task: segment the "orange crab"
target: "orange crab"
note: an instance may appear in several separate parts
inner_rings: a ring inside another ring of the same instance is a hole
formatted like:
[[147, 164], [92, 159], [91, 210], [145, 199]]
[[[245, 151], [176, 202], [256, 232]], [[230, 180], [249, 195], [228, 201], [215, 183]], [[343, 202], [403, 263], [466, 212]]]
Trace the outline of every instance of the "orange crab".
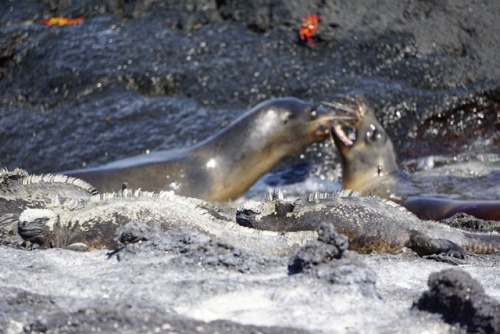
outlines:
[[60, 26], [71, 26], [75, 25], [80, 24], [83, 22], [83, 17], [79, 17], [74, 19], [62, 17], [53, 17], [43, 21], [43, 24], [51, 26], [55, 25]]
[[302, 21], [301, 29], [300, 27], [299, 32], [299, 36], [300, 40], [304, 42], [308, 42], [311, 47], [315, 47], [315, 44], [312, 38], [314, 34], [315, 35], [319, 28], [319, 22], [321, 22], [321, 17], [316, 14], [312, 14], [308, 16]]

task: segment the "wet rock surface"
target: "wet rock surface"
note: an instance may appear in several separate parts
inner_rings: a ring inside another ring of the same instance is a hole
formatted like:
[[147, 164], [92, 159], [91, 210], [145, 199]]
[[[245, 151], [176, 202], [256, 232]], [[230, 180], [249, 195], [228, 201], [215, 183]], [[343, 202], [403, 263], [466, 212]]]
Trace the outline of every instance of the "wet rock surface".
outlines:
[[[56, 4], [52, 1], [4, 2], [0, 5], [0, 70], [1, 164], [10, 168], [24, 167], [32, 173], [67, 170], [87, 165], [97, 165], [150, 150], [186, 146], [207, 137], [225, 126], [251, 106], [262, 100], [279, 96], [293, 96], [318, 102], [331, 100], [347, 94], [364, 94], [375, 105], [378, 117], [394, 141], [401, 157], [419, 156], [428, 152], [489, 151], [498, 144], [499, 37], [493, 33], [500, 24], [496, 18], [500, 5], [494, 1], [438, 3], [407, 0], [398, 2], [382, 1], [368, 10], [362, 1], [341, 2], [335, 1], [258, 1], [191, 1], [180, 4], [173, 1], [125, 2], [113, 0], [98, 2], [80, 0]], [[297, 44], [297, 31], [303, 17], [317, 11], [322, 18], [315, 49]], [[70, 27], [49, 27], [41, 24], [42, 19], [58, 15], [85, 18], [82, 24]], [[332, 151], [317, 148], [309, 155], [314, 157], [323, 150], [321, 163]]]
[[477, 219], [476, 217], [462, 213], [458, 213], [451, 217], [442, 221], [442, 223], [447, 224], [451, 226], [472, 231], [491, 232], [500, 232], [500, 222], [496, 221]]

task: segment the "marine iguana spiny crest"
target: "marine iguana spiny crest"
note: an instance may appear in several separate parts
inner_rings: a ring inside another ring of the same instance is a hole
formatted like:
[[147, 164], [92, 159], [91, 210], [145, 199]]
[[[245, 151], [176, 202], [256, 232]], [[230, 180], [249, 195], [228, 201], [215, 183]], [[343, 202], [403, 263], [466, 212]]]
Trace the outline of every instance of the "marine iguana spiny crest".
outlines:
[[91, 185], [79, 179], [60, 175], [47, 174], [43, 175], [30, 175], [23, 169], [17, 168], [11, 172], [6, 169], [0, 169], [0, 236], [1, 240], [0, 243], [10, 245], [21, 245], [23, 242], [17, 233], [19, 216], [27, 208], [45, 208], [48, 206], [56, 206], [70, 208], [81, 206], [86, 204], [97, 192]]

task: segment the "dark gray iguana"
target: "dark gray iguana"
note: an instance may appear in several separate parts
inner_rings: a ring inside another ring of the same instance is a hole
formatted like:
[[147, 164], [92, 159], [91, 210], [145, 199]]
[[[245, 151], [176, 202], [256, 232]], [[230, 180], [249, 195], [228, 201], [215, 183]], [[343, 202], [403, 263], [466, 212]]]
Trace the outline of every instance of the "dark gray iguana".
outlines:
[[61, 175], [30, 175], [20, 168], [10, 172], [2, 168], [0, 176], [0, 244], [15, 244], [21, 242], [15, 238], [21, 236], [25, 241], [45, 247], [62, 247], [74, 249], [113, 249], [118, 245], [113, 239], [117, 228], [133, 221], [139, 221], [163, 229], [187, 228], [198, 231], [244, 249], [259, 251], [273, 255], [290, 254], [295, 245], [304, 245], [308, 240], [316, 238], [316, 232], [310, 231], [289, 234], [269, 231], [260, 231], [235, 224], [234, 217], [229, 218], [226, 214], [213, 205], [202, 200], [174, 195], [168, 192], [155, 193], [125, 190], [119, 193], [105, 194], [98, 195], [96, 190], [89, 184], [78, 179]]
[[224, 242], [240, 248], [279, 256], [291, 254], [295, 246], [300, 246], [317, 236], [316, 232], [310, 231], [304, 231], [293, 233], [285, 233], [270, 231], [263, 231], [241, 226], [209, 203], [197, 199], [178, 196], [168, 192], [157, 193], [125, 190], [123, 192], [99, 195], [94, 196], [87, 205], [73, 209], [57, 207], [41, 209], [25, 209], [19, 217], [19, 233], [24, 239], [45, 247], [66, 247], [82, 243], [91, 249], [113, 249], [117, 247], [114, 237], [117, 228], [130, 222], [137, 221], [153, 226], [157, 226], [160, 230], [179, 229], [185, 228], [203, 233]]
[[263, 202], [248, 201], [238, 210], [236, 219], [239, 224], [253, 228], [266, 230], [289, 231], [314, 230], [323, 222], [329, 222], [333, 224], [338, 232], [347, 236], [349, 240], [350, 249], [363, 253], [380, 252], [397, 253], [404, 247], [409, 247], [421, 256], [444, 253], [458, 257], [464, 257], [463, 250], [473, 253], [492, 253], [500, 251], [500, 233], [479, 233], [470, 232], [451, 227], [434, 221], [427, 221], [421, 220], [403, 207], [391, 201], [373, 197], [362, 197], [352, 191], [343, 191], [337, 194], [315, 194], [310, 196], [305, 200], [286, 200], [279, 191]]
[[[163, 230], [188, 228], [211, 236], [240, 248], [262, 252], [271, 255], [289, 255], [296, 246], [301, 246], [318, 235], [314, 232], [321, 222], [332, 222], [339, 232], [348, 236], [352, 249], [362, 252], [397, 252], [404, 247], [410, 247], [421, 255], [447, 252], [459, 257], [463, 255], [461, 247], [467, 251], [478, 253], [492, 253], [500, 250], [500, 235], [467, 232], [434, 222], [423, 221], [393, 202], [371, 197], [360, 197], [351, 192], [329, 195], [315, 195], [304, 201], [286, 200], [279, 195], [264, 202], [249, 202], [238, 211], [236, 220], [213, 205], [201, 200], [174, 195], [168, 192], [156, 193], [126, 190], [120, 193], [90, 196], [83, 188], [80, 200], [74, 202], [67, 200], [62, 203], [59, 193], [61, 187], [74, 190], [76, 181], [70, 178], [65, 182], [53, 182], [53, 191], [50, 180], [58, 180], [57, 176], [46, 176], [32, 177], [29, 183], [25, 176], [8, 184], [3, 182], [0, 194], [0, 209], [12, 208], [7, 202], [20, 200], [18, 196], [25, 195], [28, 187], [33, 186], [38, 199], [33, 207], [26, 198], [21, 200], [21, 209], [14, 207], [15, 212], [0, 211], [0, 220], [5, 216], [11, 224], [17, 223], [19, 233], [25, 240], [47, 247], [66, 247], [81, 243], [92, 249], [106, 248], [111, 249], [117, 246], [113, 239], [117, 227], [133, 221], [137, 221], [156, 226]], [[240, 226], [236, 221], [250, 226]]]

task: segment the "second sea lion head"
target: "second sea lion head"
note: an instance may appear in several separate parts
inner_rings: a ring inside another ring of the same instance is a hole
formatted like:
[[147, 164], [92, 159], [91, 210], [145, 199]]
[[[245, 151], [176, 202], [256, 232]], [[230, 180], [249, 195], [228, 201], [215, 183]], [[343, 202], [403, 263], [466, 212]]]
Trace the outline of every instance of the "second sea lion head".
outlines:
[[370, 187], [373, 182], [378, 182], [379, 178], [389, 176], [399, 170], [396, 160], [396, 156], [392, 142], [385, 130], [376, 118], [373, 108], [369, 106], [365, 99], [361, 97], [357, 97], [352, 100], [350, 104], [341, 105], [347, 109], [351, 109], [354, 113], [354, 117], [351, 121], [342, 123], [335, 123], [332, 130], [332, 135], [341, 156], [342, 162], [343, 185], [344, 189], [349, 189], [363, 192]]

